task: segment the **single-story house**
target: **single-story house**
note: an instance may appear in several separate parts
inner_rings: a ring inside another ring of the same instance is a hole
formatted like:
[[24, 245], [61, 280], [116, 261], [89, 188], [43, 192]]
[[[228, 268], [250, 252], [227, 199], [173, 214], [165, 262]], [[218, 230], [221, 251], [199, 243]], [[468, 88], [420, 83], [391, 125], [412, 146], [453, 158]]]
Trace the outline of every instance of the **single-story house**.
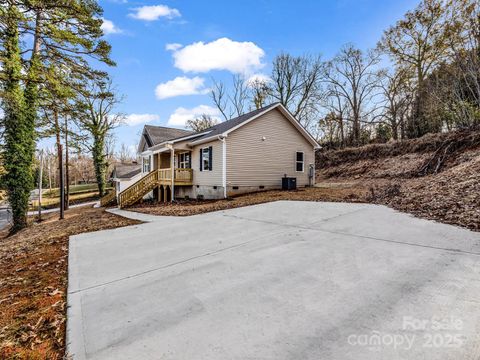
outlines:
[[314, 184], [315, 151], [320, 145], [281, 103], [274, 103], [198, 132], [155, 126], [145, 125], [140, 141], [138, 150], [141, 161], [141, 172], [138, 180], [127, 187], [122, 185], [118, 187], [118, 202], [121, 207], [133, 204], [150, 192], [159, 201], [170, 201], [176, 198], [193, 198], [216, 199], [243, 193], [269, 189], [281, 189], [283, 177], [295, 177], [297, 188]]

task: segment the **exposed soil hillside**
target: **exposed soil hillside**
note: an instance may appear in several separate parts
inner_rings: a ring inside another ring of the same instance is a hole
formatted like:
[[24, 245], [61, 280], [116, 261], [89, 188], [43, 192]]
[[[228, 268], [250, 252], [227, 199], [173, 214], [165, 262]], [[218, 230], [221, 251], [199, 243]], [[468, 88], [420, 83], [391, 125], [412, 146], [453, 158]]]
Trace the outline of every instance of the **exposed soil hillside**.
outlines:
[[480, 131], [471, 131], [444, 134], [427, 135], [423, 138], [385, 144], [377, 144], [335, 151], [318, 152], [317, 157], [317, 182], [327, 185], [332, 183], [339, 184], [348, 184], [348, 187], [369, 188], [368, 201], [385, 205], [423, 217], [461, 226], [480, 231]]

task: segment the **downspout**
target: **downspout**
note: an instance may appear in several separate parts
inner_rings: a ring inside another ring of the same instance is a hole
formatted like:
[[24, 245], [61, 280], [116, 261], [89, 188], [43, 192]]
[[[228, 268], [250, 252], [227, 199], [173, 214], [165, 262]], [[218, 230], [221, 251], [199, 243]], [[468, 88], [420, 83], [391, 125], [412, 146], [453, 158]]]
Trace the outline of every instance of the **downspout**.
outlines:
[[228, 136], [223, 134], [218, 136], [218, 140], [222, 142], [222, 183], [224, 195], [224, 198], [227, 198], [227, 190], [226, 171], [226, 137]]
[[175, 173], [175, 164], [174, 153], [174, 149], [172, 145], [171, 148], [171, 202], [174, 202], [174, 191]]

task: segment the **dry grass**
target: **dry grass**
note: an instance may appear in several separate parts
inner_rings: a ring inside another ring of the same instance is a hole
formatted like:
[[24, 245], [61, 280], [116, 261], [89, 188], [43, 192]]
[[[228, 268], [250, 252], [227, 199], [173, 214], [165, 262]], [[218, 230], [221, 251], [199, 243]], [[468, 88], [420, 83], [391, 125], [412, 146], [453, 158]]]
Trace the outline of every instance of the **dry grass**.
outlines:
[[45, 214], [42, 223], [35, 223], [13, 236], [7, 237], [7, 230], [0, 232], [0, 359], [43, 359], [54, 360], [63, 358], [65, 349], [65, 333], [67, 274], [68, 236], [75, 234], [136, 224], [140, 222], [109, 214], [103, 209], [81, 207], [67, 211], [64, 220], [58, 221], [58, 214]]
[[374, 202], [385, 204], [401, 211], [408, 212], [420, 217], [431, 219], [450, 224], [462, 226], [480, 232], [480, 150], [464, 152], [462, 161], [455, 159], [458, 164], [449, 166], [449, 168], [437, 174], [418, 178], [406, 179], [402, 181], [395, 179], [391, 180], [386, 184], [372, 184], [374, 194], [372, 200]]
[[327, 201], [338, 202], [342, 201], [355, 202], [365, 202], [369, 194], [368, 187], [363, 187], [358, 184], [350, 184], [346, 183], [332, 186], [326, 184], [322, 187], [299, 189], [295, 191], [268, 191], [242, 195], [229, 199], [205, 201], [197, 201], [193, 200], [185, 201], [181, 200], [176, 203], [146, 203], [130, 207], [129, 210], [155, 215], [176, 216], [186, 216], [215, 211], [241, 207], [280, 200], [321, 201]]
[[[69, 196], [70, 204], [72, 205], [80, 203], [99, 199], [98, 198], [98, 191], [93, 191], [91, 192], [86, 192], [77, 194], [73, 194]], [[48, 208], [57, 207], [60, 203], [60, 197], [42, 197], [42, 208]], [[38, 207], [38, 200], [33, 200], [31, 203], [30, 210], [36, 210]]]
[[[399, 146], [401, 150], [395, 150], [394, 145], [377, 145], [325, 153], [320, 156], [324, 164], [317, 173], [318, 180], [328, 182], [354, 181], [361, 187], [367, 186], [370, 191], [369, 202], [387, 205], [398, 210], [414, 214], [416, 216], [468, 228], [480, 232], [480, 132], [473, 132], [430, 135], [425, 138], [410, 140]], [[438, 171], [426, 175], [421, 170], [428, 164], [433, 164]], [[442, 150], [441, 154], [449, 155], [442, 158], [442, 166], [437, 167], [438, 149]], [[432, 145], [441, 146], [433, 152]], [[445, 146], [447, 140], [449, 152]], [[415, 150], [419, 152], [407, 152]]]

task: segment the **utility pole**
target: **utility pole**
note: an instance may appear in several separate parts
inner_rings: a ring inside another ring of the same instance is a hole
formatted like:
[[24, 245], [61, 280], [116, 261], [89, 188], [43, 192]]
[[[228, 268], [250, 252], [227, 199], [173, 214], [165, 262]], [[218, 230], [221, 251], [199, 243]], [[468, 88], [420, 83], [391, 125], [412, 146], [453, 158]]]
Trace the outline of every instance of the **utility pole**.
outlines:
[[60, 188], [59, 186], [60, 194], [60, 219], [64, 219], [65, 201], [65, 195], [64, 178], [63, 157], [63, 151], [62, 144], [58, 144], [59, 160], [58, 158], [59, 163], [60, 181]]
[[38, 203], [38, 219], [39, 223], [42, 219], [41, 216], [42, 216], [41, 212], [42, 206], [42, 199], [43, 171], [44, 153], [43, 148], [40, 152], [40, 162], [39, 175], [38, 188], [39, 192]]
[[68, 125], [67, 116], [65, 116], [65, 185], [66, 189], [65, 196], [65, 209], [68, 210], [69, 208], [70, 181], [69, 170], [69, 157], [68, 136]]

